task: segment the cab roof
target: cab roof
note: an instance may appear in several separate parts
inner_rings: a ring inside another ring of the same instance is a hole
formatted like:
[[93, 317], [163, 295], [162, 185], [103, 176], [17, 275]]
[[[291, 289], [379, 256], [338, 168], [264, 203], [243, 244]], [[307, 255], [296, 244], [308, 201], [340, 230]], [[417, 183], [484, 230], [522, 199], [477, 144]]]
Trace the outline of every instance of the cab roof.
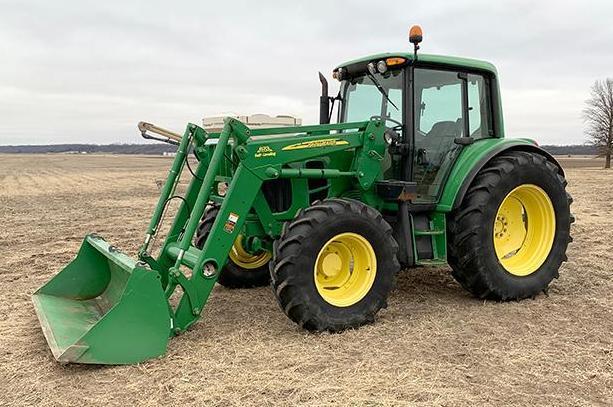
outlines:
[[[497, 71], [494, 65], [486, 61], [461, 57], [438, 55], [418, 53], [418, 61], [431, 64], [454, 67], [486, 71], [491, 73], [497, 76]], [[390, 52], [371, 55], [346, 62], [337, 66], [335, 70], [342, 67], [345, 68], [351, 67], [348, 71], [355, 71], [357, 67], [364, 65], [364, 69], [369, 62], [394, 57], [401, 57], [407, 59], [407, 61], [413, 61], [414, 57], [413, 53], [405, 52]]]

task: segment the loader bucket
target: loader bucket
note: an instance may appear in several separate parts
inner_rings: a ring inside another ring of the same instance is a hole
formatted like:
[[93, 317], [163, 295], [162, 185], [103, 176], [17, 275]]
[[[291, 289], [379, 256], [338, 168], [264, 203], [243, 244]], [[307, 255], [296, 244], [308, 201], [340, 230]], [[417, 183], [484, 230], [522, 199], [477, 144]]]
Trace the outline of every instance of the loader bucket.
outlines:
[[33, 295], [33, 303], [44, 334], [55, 358], [61, 362], [101, 364], [127, 364], [140, 362], [164, 354], [171, 332], [171, 321], [168, 303], [161, 285], [159, 272], [145, 268], [126, 255], [120, 252], [101, 238], [90, 234], [85, 239], [76, 258]]

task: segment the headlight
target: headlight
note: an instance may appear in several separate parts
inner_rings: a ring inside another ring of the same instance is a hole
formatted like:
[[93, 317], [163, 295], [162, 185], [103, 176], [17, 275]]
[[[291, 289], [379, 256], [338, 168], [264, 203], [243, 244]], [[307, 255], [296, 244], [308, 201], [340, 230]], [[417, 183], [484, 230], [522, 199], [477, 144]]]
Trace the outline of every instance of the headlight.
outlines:
[[377, 69], [375, 64], [374, 62], [370, 62], [367, 66], [368, 71], [373, 75], [375, 75], [377, 73]]
[[377, 63], [377, 68], [378, 72], [382, 74], [386, 72], [388, 69], [388, 67], [385, 61], [383, 60], [382, 60]]
[[384, 134], [384, 139], [387, 144], [392, 144], [393, 140], [393, 136], [389, 133], [386, 131]]

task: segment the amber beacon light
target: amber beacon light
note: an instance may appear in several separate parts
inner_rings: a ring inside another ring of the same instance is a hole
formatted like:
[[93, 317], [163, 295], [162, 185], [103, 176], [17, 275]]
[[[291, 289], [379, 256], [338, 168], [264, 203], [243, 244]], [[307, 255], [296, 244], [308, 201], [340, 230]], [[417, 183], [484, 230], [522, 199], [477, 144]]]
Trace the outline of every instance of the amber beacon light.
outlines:
[[420, 48], [419, 44], [422, 42], [423, 38], [423, 33], [422, 28], [418, 25], [414, 25], [410, 28], [409, 33], [409, 40], [414, 46], [414, 58], [417, 59], [417, 52]]

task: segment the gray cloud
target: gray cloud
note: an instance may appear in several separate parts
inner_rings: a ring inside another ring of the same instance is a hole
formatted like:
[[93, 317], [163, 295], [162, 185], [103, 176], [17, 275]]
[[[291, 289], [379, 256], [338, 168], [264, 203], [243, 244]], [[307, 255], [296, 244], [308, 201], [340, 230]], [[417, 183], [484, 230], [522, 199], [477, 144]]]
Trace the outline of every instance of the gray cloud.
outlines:
[[467, 56], [485, 59], [497, 64], [500, 74], [508, 135], [534, 137], [542, 143], [576, 143], [584, 140], [580, 115], [592, 81], [613, 75], [613, 23], [613, 2], [575, 2], [541, 1], [389, 2], [384, 6], [372, 1], [250, 2], [158, 1], [0, 1], [0, 144], [83, 142], [140, 142], [134, 123], [145, 119], [180, 131], [187, 121], [198, 122], [202, 116], [230, 113], [293, 114], [313, 123], [317, 118], [318, 70], [329, 74], [337, 63], [370, 53], [410, 49], [406, 34], [409, 24], [420, 23], [425, 31], [424, 52]]

